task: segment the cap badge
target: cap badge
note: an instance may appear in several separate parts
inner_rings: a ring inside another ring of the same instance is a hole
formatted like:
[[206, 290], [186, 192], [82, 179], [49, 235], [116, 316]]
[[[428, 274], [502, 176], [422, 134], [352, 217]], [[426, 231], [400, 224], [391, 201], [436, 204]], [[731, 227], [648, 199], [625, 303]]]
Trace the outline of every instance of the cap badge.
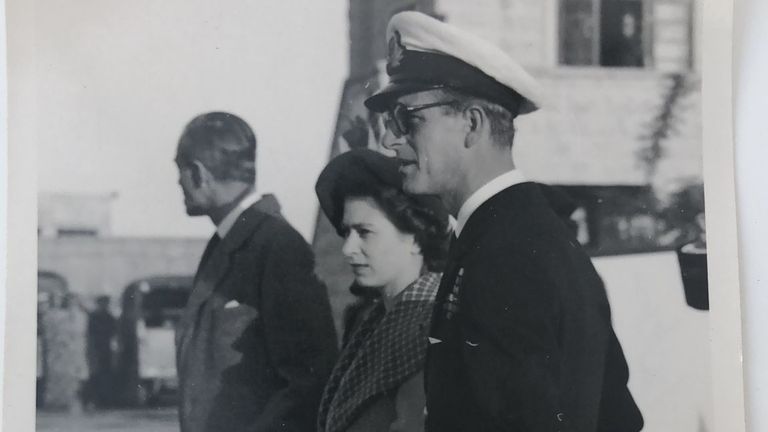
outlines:
[[395, 31], [393, 35], [390, 39], [388, 43], [388, 51], [387, 68], [388, 72], [395, 68], [399, 66], [403, 58], [406, 49], [403, 45], [401, 41], [401, 36], [399, 31]]

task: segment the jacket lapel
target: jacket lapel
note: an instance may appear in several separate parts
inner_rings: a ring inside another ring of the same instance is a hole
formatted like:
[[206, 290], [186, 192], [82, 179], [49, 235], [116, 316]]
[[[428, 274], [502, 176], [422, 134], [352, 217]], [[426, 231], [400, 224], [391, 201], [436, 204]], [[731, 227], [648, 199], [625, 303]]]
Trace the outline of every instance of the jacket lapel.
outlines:
[[280, 215], [279, 208], [273, 196], [267, 195], [242, 213], [231, 229], [212, 251], [207, 259], [201, 265], [195, 277], [193, 288], [187, 303], [180, 327], [179, 349], [182, 350], [188, 339], [201, 308], [210, 297], [220, 283], [230, 272], [234, 253], [264, 221], [270, 215]]
[[398, 387], [404, 380], [423, 368], [426, 351], [426, 341], [422, 324], [429, 319], [437, 284], [441, 278], [439, 273], [427, 273], [415, 281], [400, 294], [392, 310], [386, 311], [381, 303], [372, 312], [361, 325], [361, 330], [355, 333], [355, 337], [361, 337], [363, 341], [359, 347], [350, 346], [343, 352], [352, 358], [350, 364], [334, 371], [338, 375], [331, 385], [337, 385], [328, 408], [325, 432], [337, 432], [345, 430], [359, 415], [369, 401]]
[[356, 327], [348, 343], [342, 351], [327, 382], [320, 404], [318, 416], [318, 429], [324, 432], [335, 432], [344, 426], [336, 419], [336, 415], [332, 410], [336, 397], [343, 388], [346, 376], [350, 374], [357, 362], [358, 355], [362, 353], [377, 325], [385, 313], [383, 303], [377, 302], [367, 311], [363, 319]]
[[[538, 191], [538, 186], [530, 182], [524, 182], [509, 187], [493, 196], [477, 208], [468, 220], [459, 237], [452, 239], [445, 268], [436, 299], [434, 312], [432, 319], [430, 336], [441, 340], [446, 336], [439, 330], [442, 322], [454, 314], [460, 306], [461, 288], [461, 279], [460, 274], [463, 270], [463, 259], [466, 254], [476, 249], [483, 238], [488, 232], [500, 223], [513, 223], [518, 214], [525, 209], [542, 201]], [[515, 238], [509, 238], [508, 242], [514, 242]]]

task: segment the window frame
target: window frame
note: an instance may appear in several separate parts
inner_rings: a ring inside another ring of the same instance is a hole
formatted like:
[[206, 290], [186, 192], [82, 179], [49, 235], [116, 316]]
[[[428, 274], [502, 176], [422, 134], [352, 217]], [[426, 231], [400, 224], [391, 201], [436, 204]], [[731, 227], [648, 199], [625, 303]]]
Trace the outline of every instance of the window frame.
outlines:
[[[654, 40], [653, 29], [653, 0], [585, 0], [591, 3], [591, 8], [593, 27], [591, 54], [591, 60], [589, 64], [570, 64], [565, 62], [565, 33], [566, 9], [563, 4], [570, 0], [556, 0], [557, 14], [557, 52], [556, 59], [558, 67], [571, 68], [606, 68], [618, 70], [635, 70], [654, 69], [653, 46]], [[642, 24], [640, 28], [643, 59], [643, 66], [605, 66], [601, 64], [602, 22], [601, 24], [602, 5], [604, 1], [628, 1], [640, 3]]]

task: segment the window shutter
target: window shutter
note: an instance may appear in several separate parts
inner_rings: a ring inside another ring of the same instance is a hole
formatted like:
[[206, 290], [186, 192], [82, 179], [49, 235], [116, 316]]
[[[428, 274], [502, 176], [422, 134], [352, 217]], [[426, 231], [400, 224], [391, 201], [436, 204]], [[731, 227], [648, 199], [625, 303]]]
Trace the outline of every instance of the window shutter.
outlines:
[[593, 0], [561, 0], [561, 11], [560, 60], [563, 65], [593, 65], [598, 61], [595, 57], [598, 40], [597, 33], [599, 24]]
[[671, 0], [657, 0], [654, 5], [653, 16], [654, 23], [653, 54], [657, 70], [668, 72], [683, 71], [689, 69], [691, 64], [692, 13], [692, 6], [689, 1]]

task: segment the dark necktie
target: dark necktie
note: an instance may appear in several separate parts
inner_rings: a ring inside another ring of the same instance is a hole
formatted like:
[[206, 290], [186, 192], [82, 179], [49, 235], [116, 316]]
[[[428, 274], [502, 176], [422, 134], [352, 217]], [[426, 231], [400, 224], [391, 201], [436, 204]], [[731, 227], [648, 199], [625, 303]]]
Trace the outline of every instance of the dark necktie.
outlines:
[[203, 268], [203, 267], [209, 258], [211, 254], [215, 248], [220, 242], [221, 238], [218, 233], [214, 233], [214, 234], [209, 241], [203, 253], [198, 267], [198, 271]]

